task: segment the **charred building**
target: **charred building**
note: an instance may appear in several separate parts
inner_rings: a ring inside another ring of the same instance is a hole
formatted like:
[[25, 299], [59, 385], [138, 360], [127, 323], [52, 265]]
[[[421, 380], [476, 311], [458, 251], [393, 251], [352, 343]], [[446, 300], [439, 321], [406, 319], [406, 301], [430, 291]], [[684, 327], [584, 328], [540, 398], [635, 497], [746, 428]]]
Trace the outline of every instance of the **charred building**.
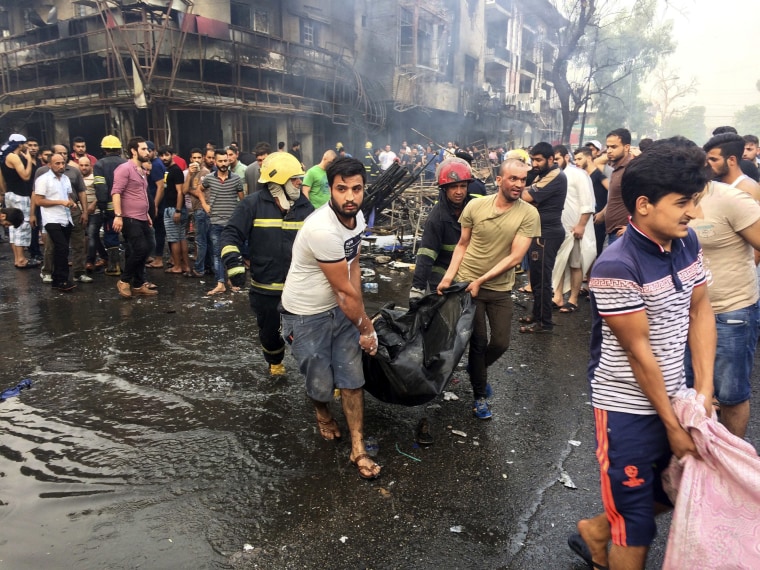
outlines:
[[0, 137], [18, 130], [49, 145], [83, 135], [92, 149], [104, 134], [115, 134], [124, 140], [137, 133], [185, 152], [210, 140], [219, 145], [235, 140], [247, 151], [258, 141], [301, 141], [307, 163], [338, 142], [359, 154], [366, 140], [397, 145], [402, 139], [424, 140], [410, 132], [412, 126], [431, 139], [524, 144], [555, 138], [560, 129], [557, 98], [545, 72], [556, 52], [545, 24], [549, 10], [559, 26], [564, 22], [546, 0], [370, 0], [306, 2], [302, 0], [34, 0], [21, 3], [0, 0]]

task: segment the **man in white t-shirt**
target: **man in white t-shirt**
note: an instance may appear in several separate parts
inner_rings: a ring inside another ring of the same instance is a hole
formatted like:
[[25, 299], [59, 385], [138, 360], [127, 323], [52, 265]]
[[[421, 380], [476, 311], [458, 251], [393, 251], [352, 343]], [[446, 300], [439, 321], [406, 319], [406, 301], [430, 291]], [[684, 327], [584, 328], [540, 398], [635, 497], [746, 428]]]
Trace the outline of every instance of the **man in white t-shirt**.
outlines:
[[363, 385], [362, 350], [373, 356], [377, 352], [378, 340], [372, 323], [365, 311], [362, 298], [359, 259], [361, 236], [366, 226], [361, 210], [366, 174], [363, 162], [347, 157], [334, 160], [326, 170], [331, 201], [306, 219], [294, 242], [291, 265], [282, 294], [282, 335], [292, 347], [292, 353], [305, 377], [307, 394], [314, 403], [319, 431], [324, 439], [332, 440], [341, 438], [341, 432], [328, 406], [336, 388], [340, 390], [342, 404], [351, 437], [350, 461], [357, 467], [360, 478], [375, 479], [382, 469], [365, 451], [363, 436]]
[[388, 169], [397, 157], [397, 156], [391, 149], [391, 145], [385, 145], [384, 150], [380, 152], [378, 159], [380, 166], [380, 170], [384, 171]]

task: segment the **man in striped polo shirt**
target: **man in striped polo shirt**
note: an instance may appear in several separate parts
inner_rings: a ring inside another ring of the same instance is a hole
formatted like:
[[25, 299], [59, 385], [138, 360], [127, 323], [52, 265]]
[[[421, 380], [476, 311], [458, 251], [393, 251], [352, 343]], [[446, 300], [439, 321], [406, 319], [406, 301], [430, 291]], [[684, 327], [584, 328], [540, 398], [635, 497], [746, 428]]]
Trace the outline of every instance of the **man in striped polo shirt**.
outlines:
[[229, 159], [226, 151], [222, 149], [216, 149], [215, 156], [216, 172], [206, 176], [202, 182], [202, 186], [209, 190], [206, 199], [211, 227], [211, 238], [213, 246], [215, 275], [217, 283], [215, 288], [209, 291], [206, 295], [214, 295], [226, 292], [225, 281], [225, 269], [221, 260], [221, 235], [224, 228], [231, 217], [239, 201], [243, 199], [243, 182], [239, 175], [229, 171]]
[[[596, 427], [597, 446], [604, 513], [578, 523], [579, 534], [569, 537], [569, 546], [593, 567], [644, 569], [648, 549], [656, 533], [655, 514], [673, 508], [662, 488], [661, 474], [673, 456], [697, 455], [691, 436], [680, 426], [669, 400], [685, 385], [683, 358], [687, 341], [694, 357], [694, 388], [705, 397], [706, 411], [712, 414], [713, 373], [716, 339], [714, 319], [707, 292], [701, 246], [688, 224], [696, 215], [694, 196], [703, 189], [709, 177], [704, 152], [688, 140], [678, 137], [657, 142], [648, 151], [630, 162], [622, 178], [621, 190], [624, 203], [631, 215], [629, 229], [601, 255], [593, 269], [590, 282], [593, 318], [589, 372]], [[608, 554], [608, 541], [613, 540]]]

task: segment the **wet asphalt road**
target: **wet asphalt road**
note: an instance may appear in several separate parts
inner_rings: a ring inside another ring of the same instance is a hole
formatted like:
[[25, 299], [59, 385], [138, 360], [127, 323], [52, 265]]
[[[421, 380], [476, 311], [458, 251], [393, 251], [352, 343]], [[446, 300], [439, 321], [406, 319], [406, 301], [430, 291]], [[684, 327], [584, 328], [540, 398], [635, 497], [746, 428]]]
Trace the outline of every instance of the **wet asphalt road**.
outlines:
[[[495, 389], [493, 421], [477, 421], [470, 414], [471, 392], [466, 373], [459, 371], [449, 389], [460, 398], [415, 408], [392, 407], [366, 396], [365, 433], [379, 440], [382, 476], [374, 482], [361, 481], [348, 461], [349, 443], [323, 442], [316, 430], [313, 413], [290, 355], [286, 356], [287, 377], [271, 379], [255, 342], [256, 327], [244, 292], [205, 299], [212, 282], [151, 272], [149, 277], [161, 287], [158, 298], [119, 300], [113, 278], [100, 274], [71, 294], [55, 292], [41, 283], [38, 272], [14, 270], [7, 242], [0, 245], [3, 389], [29, 376], [34, 388], [0, 405], [0, 568], [223, 568], [438, 569], [511, 568], [579, 569], [586, 567], [565, 545], [577, 519], [600, 511], [592, 416], [585, 376], [590, 320], [587, 302], [573, 315], [559, 315], [553, 336], [521, 336], [514, 324], [511, 349], [489, 372]], [[370, 311], [389, 299], [404, 303], [410, 274], [377, 269], [393, 281], [379, 281], [379, 295], [364, 294]], [[436, 443], [427, 449], [414, 446], [414, 427], [424, 414], [430, 419]], [[668, 526], [664, 518], [647, 567], [660, 567]], [[749, 440], [760, 443], [759, 413], [753, 412]], [[578, 488], [570, 490], [558, 480], [563, 469]], [[345, 431], [343, 416], [335, 403], [336, 417]], [[526, 311], [516, 304], [515, 319]]]

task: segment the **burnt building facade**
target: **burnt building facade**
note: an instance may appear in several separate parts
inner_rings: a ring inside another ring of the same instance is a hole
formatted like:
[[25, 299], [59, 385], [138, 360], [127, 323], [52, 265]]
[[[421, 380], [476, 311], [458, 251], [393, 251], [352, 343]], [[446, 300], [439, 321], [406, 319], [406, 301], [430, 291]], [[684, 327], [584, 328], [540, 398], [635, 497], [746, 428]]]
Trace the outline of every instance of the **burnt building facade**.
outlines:
[[403, 139], [424, 140], [409, 130], [415, 128], [431, 139], [523, 144], [554, 138], [559, 130], [556, 96], [544, 72], [556, 51], [536, 10], [547, 8], [529, 0], [371, 0], [306, 2], [299, 0], [30, 0], [22, 4], [0, 0], [0, 136], [20, 131], [49, 145], [83, 135], [92, 149], [104, 134], [116, 134], [124, 141], [135, 133], [174, 147], [183, 153], [210, 140], [219, 145], [235, 140], [247, 151], [258, 141], [300, 141], [309, 164], [338, 141], [359, 154], [365, 140], [395, 145]]

